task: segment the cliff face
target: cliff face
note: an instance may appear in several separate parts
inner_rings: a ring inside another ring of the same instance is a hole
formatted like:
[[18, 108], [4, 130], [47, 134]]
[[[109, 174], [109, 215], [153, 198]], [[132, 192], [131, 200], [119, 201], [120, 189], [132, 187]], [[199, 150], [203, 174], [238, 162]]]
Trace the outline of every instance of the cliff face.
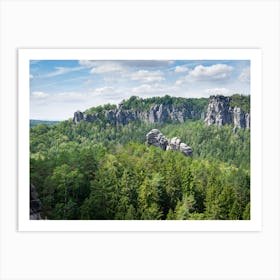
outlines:
[[149, 123], [166, 122], [177, 122], [182, 123], [189, 119], [196, 120], [203, 118], [206, 126], [215, 125], [220, 126], [228, 124], [233, 125], [234, 129], [241, 128], [250, 128], [250, 114], [245, 112], [239, 107], [231, 105], [232, 97], [227, 97], [220, 95], [209, 97], [207, 110], [194, 111], [185, 106], [177, 107], [177, 108], [172, 105], [163, 105], [163, 104], [151, 106], [149, 110], [141, 110], [133, 109], [127, 110], [123, 109], [121, 105], [117, 109], [104, 110], [100, 113], [89, 114], [85, 114], [79, 111], [74, 113], [73, 122], [76, 124], [81, 121], [92, 122], [98, 119], [104, 119], [112, 125], [126, 125], [133, 121], [141, 121]]
[[209, 126], [210, 125], [215, 125], [220, 126], [228, 124], [234, 126], [234, 129], [241, 128], [245, 128], [250, 129], [250, 113], [246, 113], [239, 107], [231, 107], [231, 97], [226, 97], [219, 95], [217, 96], [212, 96], [209, 98], [208, 109], [207, 107], [206, 117], [204, 121], [205, 125]]
[[[189, 110], [185, 108], [178, 109], [173, 106], [166, 106], [161, 104], [153, 106], [148, 110], [141, 111], [139, 110], [124, 110], [121, 106], [116, 109], [104, 110], [104, 115], [111, 124], [125, 125], [133, 121], [137, 120], [146, 122], [150, 123], [165, 122], [170, 122], [175, 121], [180, 123], [184, 122], [188, 119], [197, 119], [197, 120], [201, 118], [201, 112], [196, 112]], [[77, 123], [83, 120], [89, 122], [91, 122], [101, 117], [101, 113], [96, 113], [91, 115], [85, 114], [79, 111], [75, 111], [73, 119], [73, 123]]]

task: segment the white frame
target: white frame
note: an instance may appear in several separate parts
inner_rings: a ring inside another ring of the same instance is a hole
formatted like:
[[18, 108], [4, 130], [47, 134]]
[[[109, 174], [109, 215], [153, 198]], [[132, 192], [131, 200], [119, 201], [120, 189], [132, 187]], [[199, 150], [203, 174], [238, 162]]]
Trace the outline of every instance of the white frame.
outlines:
[[[262, 231], [262, 158], [260, 152], [262, 149], [262, 128], [260, 124], [262, 123], [262, 67], [261, 56], [262, 54], [260, 49], [18, 49], [18, 89], [19, 103], [18, 126], [19, 136], [18, 147], [19, 155], [18, 168], [19, 172], [18, 181], [18, 192], [19, 196], [18, 215], [18, 230], [21, 231]], [[81, 220], [77, 221], [29, 220], [29, 97], [30, 93], [29, 84], [29, 64], [30, 60], [43, 60], [41, 59], [76, 60], [90, 59], [95, 60], [198, 60], [206, 59], [213, 60], [251, 60], [251, 131], [251, 187], [251, 207], [251, 220], [225, 221], [124, 221], [99, 221], [93, 220], [87, 221]]]

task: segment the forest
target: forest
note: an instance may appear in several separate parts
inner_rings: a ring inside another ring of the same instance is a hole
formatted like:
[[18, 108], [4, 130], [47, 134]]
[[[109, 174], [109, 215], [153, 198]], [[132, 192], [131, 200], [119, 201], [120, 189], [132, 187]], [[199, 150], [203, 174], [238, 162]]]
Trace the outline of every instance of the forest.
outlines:
[[[92, 123], [83, 121], [76, 124], [71, 119], [54, 124], [41, 123], [30, 127], [30, 181], [37, 189], [41, 203], [41, 219], [62, 220], [243, 220], [250, 220], [250, 129], [233, 130], [232, 125], [216, 126], [206, 126], [202, 120], [188, 120], [182, 123], [172, 122], [166, 123], [162, 122], [152, 123], [133, 121], [126, 125], [114, 125], [101, 121]], [[146, 134], [153, 128], [159, 129], [168, 139], [176, 136], [193, 148], [193, 157], [187, 157], [178, 152], [162, 150], [146, 144]], [[121, 104], [127, 109], [146, 110], [151, 105], [165, 102], [179, 106], [190, 106], [199, 110], [206, 110], [208, 99], [178, 99], [168, 98], [162, 99], [157, 97], [148, 101], [131, 98]], [[231, 101], [248, 111], [250, 107], [250, 99], [236, 96]], [[87, 111], [92, 113], [115, 108], [115, 105], [95, 106]]]

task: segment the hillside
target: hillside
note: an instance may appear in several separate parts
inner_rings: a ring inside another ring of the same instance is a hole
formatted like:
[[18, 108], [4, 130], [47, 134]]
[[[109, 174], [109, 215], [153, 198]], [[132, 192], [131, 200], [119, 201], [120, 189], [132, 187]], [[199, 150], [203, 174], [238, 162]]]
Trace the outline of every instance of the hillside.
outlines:
[[51, 125], [55, 125], [59, 123], [61, 121], [57, 121], [41, 120], [37, 120], [31, 119], [30, 122], [30, 127], [31, 127], [41, 124]]
[[119, 106], [108, 105], [92, 108], [84, 112], [75, 112], [73, 120], [64, 121], [53, 126], [41, 124], [30, 129], [30, 180], [37, 190], [41, 203], [41, 217], [51, 219], [94, 219], [101, 220], [128, 219], [196, 219], [225, 219], [250, 219], [250, 132], [248, 120], [250, 104], [249, 97], [212, 97], [208, 99], [188, 99], [165, 96], [146, 99], [134, 97], [122, 102]]
[[220, 95], [216, 96], [212, 96], [208, 99], [204, 98], [185, 98], [171, 97], [167, 95], [163, 97], [156, 97], [144, 99], [134, 96], [131, 97], [127, 100], [123, 100], [118, 106], [109, 104], [102, 106], [94, 107], [89, 109], [84, 112], [78, 111], [74, 112], [73, 122], [77, 123], [81, 121], [92, 122], [99, 123], [97, 122], [107, 123], [114, 126], [119, 125], [125, 125], [136, 121], [150, 123], [182, 123], [188, 120], [197, 120], [204, 119], [205, 125], [213, 125], [211, 124], [222, 125], [229, 124], [234, 126], [234, 128], [250, 128], [250, 97], [236, 94], [230, 97], [225, 97]]

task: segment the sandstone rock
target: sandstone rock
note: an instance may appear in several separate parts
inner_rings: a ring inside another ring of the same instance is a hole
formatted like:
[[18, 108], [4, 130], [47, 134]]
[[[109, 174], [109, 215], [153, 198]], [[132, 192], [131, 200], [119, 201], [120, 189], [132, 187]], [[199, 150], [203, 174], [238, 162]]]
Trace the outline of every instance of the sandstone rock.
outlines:
[[30, 220], [40, 220], [41, 218], [40, 214], [41, 208], [41, 202], [38, 196], [37, 190], [36, 189], [34, 185], [30, 184]]
[[179, 149], [185, 156], [191, 157], [193, 156], [193, 152], [191, 147], [190, 147], [186, 144], [185, 143], [181, 143]]
[[181, 142], [181, 139], [176, 137], [173, 137], [169, 142], [169, 150], [179, 150]]
[[208, 109], [207, 107], [206, 117], [204, 121], [205, 124], [209, 126], [210, 125], [214, 125], [221, 126], [227, 124], [231, 124], [232, 122], [232, 108], [230, 108], [230, 99], [231, 98], [220, 95], [216, 95], [218, 96], [210, 96], [209, 100]]
[[246, 126], [244, 126], [248, 129], [250, 129], [250, 113], [246, 113], [245, 118], [245, 120]]
[[246, 124], [245, 114], [242, 110], [241, 108], [235, 107], [233, 110], [233, 121], [234, 129], [241, 128], [245, 128]]
[[157, 129], [152, 129], [146, 136], [146, 143], [149, 145], [153, 145], [153, 146], [161, 148], [162, 150], [166, 150], [168, 143], [168, 139]]
[[109, 119], [109, 121], [111, 124], [115, 124], [116, 122], [116, 110], [110, 110], [105, 112], [105, 117]]
[[190, 147], [186, 144], [181, 142], [181, 139], [177, 137], [173, 137], [170, 141], [157, 129], [152, 129], [146, 136], [147, 144], [150, 145], [161, 148], [163, 150], [179, 151], [183, 153], [185, 156], [192, 157], [192, 148]]
[[82, 112], [81, 111], [77, 111], [74, 113], [73, 122], [76, 124], [81, 121], [84, 120], [84, 116]]
[[231, 98], [220, 95], [212, 96], [209, 98], [209, 102], [204, 122], [206, 126], [213, 125], [221, 126], [227, 124], [233, 125], [233, 130], [236, 131], [236, 129], [245, 128], [250, 128], [250, 114], [244, 112], [241, 108], [237, 107], [232, 108], [230, 105]]

